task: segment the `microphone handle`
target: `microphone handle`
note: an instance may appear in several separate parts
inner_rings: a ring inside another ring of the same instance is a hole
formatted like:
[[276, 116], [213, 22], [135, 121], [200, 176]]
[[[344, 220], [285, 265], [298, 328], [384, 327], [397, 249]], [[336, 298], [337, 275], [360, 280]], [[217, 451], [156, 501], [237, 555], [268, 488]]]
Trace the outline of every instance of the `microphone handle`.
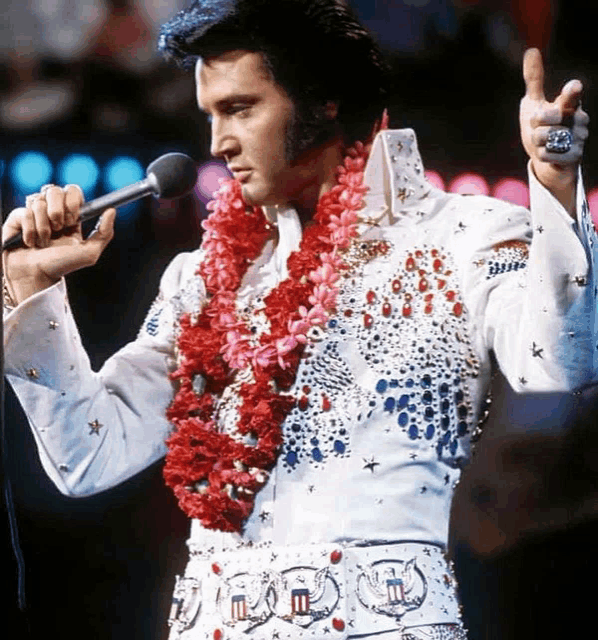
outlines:
[[[156, 194], [158, 190], [157, 180], [154, 174], [150, 173], [146, 178], [130, 185], [126, 186], [83, 204], [80, 209], [80, 216], [78, 224], [99, 216], [107, 209], [124, 205], [151, 194]], [[7, 240], [2, 246], [2, 251], [17, 248], [24, 247], [22, 239], [22, 233], [20, 232]]]

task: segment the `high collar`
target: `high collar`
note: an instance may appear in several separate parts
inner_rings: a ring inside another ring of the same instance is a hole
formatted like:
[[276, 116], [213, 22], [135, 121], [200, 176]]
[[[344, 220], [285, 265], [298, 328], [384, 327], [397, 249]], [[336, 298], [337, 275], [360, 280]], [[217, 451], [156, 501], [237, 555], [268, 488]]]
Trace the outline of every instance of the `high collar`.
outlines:
[[364, 176], [364, 183], [370, 188], [364, 197], [365, 207], [359, 214], [365, 222], [378, 223], [387, 217], [390, 224], [407, 220], [417, 221], [431, 211], [434, 205], [433, 195], [441, 193], [425, 179], [424, 169], [419, 152], [415, 132], [409, 128], [397, 130], [385, 130], [378, 133], [374, 140]]

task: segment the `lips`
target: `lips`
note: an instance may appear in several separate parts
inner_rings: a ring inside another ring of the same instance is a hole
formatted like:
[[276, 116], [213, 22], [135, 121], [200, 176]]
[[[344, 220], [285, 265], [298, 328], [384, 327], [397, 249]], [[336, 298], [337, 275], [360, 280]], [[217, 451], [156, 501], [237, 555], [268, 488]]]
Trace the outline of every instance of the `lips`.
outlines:
[[229, 167], [229, 170], [232, 172], [235, 179], [242, 183], [246, 181], [253, 170], [249, 168], [239, 167]]

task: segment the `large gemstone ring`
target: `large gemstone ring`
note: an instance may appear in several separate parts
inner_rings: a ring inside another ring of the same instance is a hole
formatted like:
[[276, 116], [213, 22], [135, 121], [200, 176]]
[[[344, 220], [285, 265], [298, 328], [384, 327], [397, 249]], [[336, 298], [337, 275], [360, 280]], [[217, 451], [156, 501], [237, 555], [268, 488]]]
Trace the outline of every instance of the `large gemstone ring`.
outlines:
[[558, 129], [554, 129], [549, 132], [547, 136], [546, 147], [546, 151], [554, 153], [564, 154], [571, 150], [573, 139], [571, 131], [566, 128], [562, 128]]

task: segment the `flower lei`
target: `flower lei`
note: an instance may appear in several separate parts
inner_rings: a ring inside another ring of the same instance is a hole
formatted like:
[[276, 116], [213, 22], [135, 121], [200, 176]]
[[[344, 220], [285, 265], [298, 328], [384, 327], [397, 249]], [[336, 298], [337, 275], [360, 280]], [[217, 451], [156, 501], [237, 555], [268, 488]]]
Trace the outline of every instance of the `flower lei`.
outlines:
[[[205, 231], [202, 243], [205, 256], [197, 272], [204, 280], [209, 300], [197, 318], [186, 315], [181, 318], [178, 345], [181, 356], [179, 366], [172, 376], [180, 385], [167, 414], [175, 429], [167, 441], [168, 449], [164, 474], [167, 485], [172, 488], [182, 510], [190, 517], [199, 519], [205, 528], [240, 532], [254, 505], [255, 494], [266, 482], [269, 470], [274, 466], [282, 441], [282, 423], [297, 401], [289, 393], [310, 328], [323, 326], [334, 309], [338, 290], [336, 284], [345, 265], [339, 254], [357, 234], [358, 212], [364, 205], [363, 173], [370, 147], [357, 142], [338, 169], [337, 184], [319, 199], [313, 224], [305, 229], [299, 250], [292, 253], [288, 260], [289, 276], [266, 296], [264, 310], [270, 329], [255, 340], [247, 324], [237, 316], [235, 305], [236, 293], [249, 264], [258, 257], [269, 233], [269, 226], [260, 207], [248, 209], [242, 199], [240, 184], [233, 180], [224, 181], [208, 207], [212, 212], [203, 223]], [[215, 416], [218, 399], [239, 370], [251, 370], [249, 381], [241, 384], [239, 391], [238, 421], [231, 434], [218, 429]], [[198, 375], [206, 381], [200, 395], [193, 388]]]

